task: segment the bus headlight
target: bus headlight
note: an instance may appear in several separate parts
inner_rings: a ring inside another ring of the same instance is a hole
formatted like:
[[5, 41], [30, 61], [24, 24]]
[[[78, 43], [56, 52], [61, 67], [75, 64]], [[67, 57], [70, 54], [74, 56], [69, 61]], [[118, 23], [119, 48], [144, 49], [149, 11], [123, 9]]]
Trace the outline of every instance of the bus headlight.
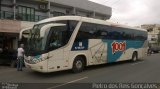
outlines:
[[30, 56], [25, 59], [26, 62], [32, 64], [34, 64], [47, 60], [47, 59], [46, 55], [41, 54], [43, 55], [34, 56]]
[[47, 58], [41, 56], [33, 61], [35, 62], [36, 63], [37, 63], [47, 60]]

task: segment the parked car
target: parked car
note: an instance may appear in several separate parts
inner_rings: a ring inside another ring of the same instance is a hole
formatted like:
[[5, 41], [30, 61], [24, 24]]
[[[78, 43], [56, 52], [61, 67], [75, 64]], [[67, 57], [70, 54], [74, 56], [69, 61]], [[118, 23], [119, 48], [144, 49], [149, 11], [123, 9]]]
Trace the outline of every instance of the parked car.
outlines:
[[154, 45], [155, 46], [151, 46], [150, 50], [155, 53], [159, 53], [160, 49], [160, 46]]
[[4, 51], [0, 53], [0, 64], [8, 64], [12, 67], [15, 67], [17, 62], [16, 58], [17, 60], [17, 51], [15, 50], [7, 50], [9, 51]]

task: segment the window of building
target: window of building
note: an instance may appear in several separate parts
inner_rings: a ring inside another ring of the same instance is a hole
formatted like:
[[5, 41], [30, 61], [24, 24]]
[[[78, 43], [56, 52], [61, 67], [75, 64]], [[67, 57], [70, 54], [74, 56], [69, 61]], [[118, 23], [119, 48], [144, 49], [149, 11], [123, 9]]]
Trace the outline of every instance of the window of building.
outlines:
[[157, 39], [155, 38], [151, 38], [151, 41], [157, 41]]
[[20, 6], [18, 6], [18, 14], [17, 19], [27, 21], [35, 21], [35, 9], [30, 7]]

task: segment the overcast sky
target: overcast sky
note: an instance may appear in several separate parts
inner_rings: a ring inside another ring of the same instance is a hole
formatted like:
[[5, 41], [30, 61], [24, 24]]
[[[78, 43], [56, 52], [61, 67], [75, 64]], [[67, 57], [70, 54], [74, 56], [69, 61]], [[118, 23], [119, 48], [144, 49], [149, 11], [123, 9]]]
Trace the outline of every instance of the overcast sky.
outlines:
[[117, 22], [123, 24], [134, 26], [138, 26], [142, 24], [160, 24], [160, 0], [90, 0], [104, 5], [106, 5], [112, 7], [112, 16], [110, 20], [114, 22]]

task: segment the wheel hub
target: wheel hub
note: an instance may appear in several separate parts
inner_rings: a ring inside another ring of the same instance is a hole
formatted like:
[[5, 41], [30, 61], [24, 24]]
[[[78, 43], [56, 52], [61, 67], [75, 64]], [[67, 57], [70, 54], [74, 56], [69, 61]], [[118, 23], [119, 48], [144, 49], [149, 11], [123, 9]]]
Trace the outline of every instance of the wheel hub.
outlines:
[[79, 69], [83, 68], [82, 67], [82, 62], [81, 61], [77, 61], [76, 63], [76, 67]]

